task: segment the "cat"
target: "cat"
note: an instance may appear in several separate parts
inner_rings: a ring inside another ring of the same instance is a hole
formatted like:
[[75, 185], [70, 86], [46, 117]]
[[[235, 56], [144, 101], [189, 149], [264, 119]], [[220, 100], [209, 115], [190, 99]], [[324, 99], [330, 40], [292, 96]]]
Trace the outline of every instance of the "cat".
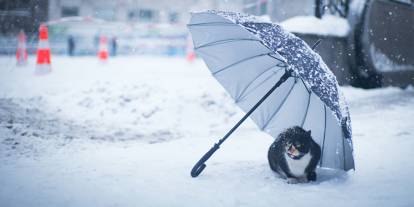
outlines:
[[275, 141], [271, 145], [268, 152], [268, 160], [271, 169], [277, 173], [283, 178], [288, 179], [288, 183], [305, 183], [311, 181], [316, 181], [316, 174], [315, 170], [321, 156], [321, 147], [311, 138], [311, 130], [307, 131], [297, 125], [293, 127], [289, 128], [279, 134]]

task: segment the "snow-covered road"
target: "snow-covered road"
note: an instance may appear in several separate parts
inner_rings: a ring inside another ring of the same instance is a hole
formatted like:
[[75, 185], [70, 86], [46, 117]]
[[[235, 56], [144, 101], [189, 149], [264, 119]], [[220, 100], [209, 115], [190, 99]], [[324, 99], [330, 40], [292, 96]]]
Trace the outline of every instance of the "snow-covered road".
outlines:
[[414, 206], [414, 181], [411, 177], [414, 173], [414, 131], [414, 89], [389, 88], [370, 90], [365, 90], [348, 87], [342, 88], [349, 103], [353, 125], [356, 171], [345, 173], [320, 171], [318, 183], [291, 185], [273, 175], [267, 164], [267, 149], [273, 140], [269, 135], [259, 131], [251, 121], [246, 122], [222, 147], [207, 164], [208, 166], [201, 176], [195, 179], [190, 177], [189, 172], [193, 165], [207, 149], [244, 115], [211, 76], [201, 60], [189, 64], [182, 59], [153, 57], [117, 57], [102, 65], [94, 57], [53, 57], [53, 72], [45, 76], [34, 76], [34, 64], [18, 69], [12, 57], [0, 57], [0, 206], [181, 206], [406, 206]]

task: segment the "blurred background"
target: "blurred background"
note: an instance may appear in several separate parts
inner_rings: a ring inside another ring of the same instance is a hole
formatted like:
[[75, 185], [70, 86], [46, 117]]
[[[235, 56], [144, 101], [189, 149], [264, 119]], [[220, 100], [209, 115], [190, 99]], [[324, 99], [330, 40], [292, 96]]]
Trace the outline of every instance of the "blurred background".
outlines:
[[189, 20], [191, 11], [207, 9], [220, 9], [238, 11], [242, 12], [247, 8], [252, 11], [257, 9], [260, 14], [266, 14], [270, 8], [270, 2], [264, 1], [250, 3], [243, 0], [163, 0], [159, 1], [145, 0], [116, 0], [112, 1], [100, 0], [18, 0], [14, 1], [2, 1], [0, 9], [1, 41], [0, 54], [13, 54], [17, 43], [16, 35], [22, 28], [29, 37], [27, 48], [30, 54], [36, 51], [37, 30], [41, 22], [49, 22], [50, 45], [53, 53], [65, 54], [68, 46], [67, 40], [71, 35], [76, 43], [75, 55], [87, 55], [96, 54], [99, 35], [105, 35], [118, 42], [118, 54], [148, 54], [171, 55], [183, 55], [186, 47], [188, 33], [186, 29], [186, 24]]
[[165, 56], [184, 56], [192, 47], [186, 26], [190, 17], [190, 12], [208, 9], [227, 10], [262, 16], [271, 21], [281, 23], [285, 28], [303, 39], [310, 45], [320, 39], [324, 40], [317, 50], [335, 74], [340, 84], [369, 88], [392, 85], [403, 87], [414, 83], [414, 35], [414, 8], [413, 0], [292, 0], [288, 1], [276, 0], [117, 0], [111, 1], [103, 0], [0, 0], [0, 54], [15, 55], [19, 31], [24, 31], [27, 36], [26, 48], [29, 54], [35, 54], [38, 42], [38, 28], [41, 23], [48, 24], [50, 48], [53, 54], [67, 54], [76, 56], [97, 54], [99, 47], [99, 40], [103, 35], [107, 38], [109, 55], [132, 55], [130, 54]]
[[294, 5], [294, 9], [279, 12], [275, 11], [282, 1], [278, 0], [184, 0], [161, 0], [157, 1], [147, 0], [117, 0], [111, 1], [98, 0], [2, 0], [0, 4], [0, 29], [1, 33], [0, 54], [14, 54], [17, 42], [16, 35], [21, 29], [27, 34], [29, 40], [27, 46], [29, 53], [34, 53], [36, 49], [37, 30], [41, 22], [49, 23], [50, 45], [54, 54], [66, 54], [68, 45], [67, 40], [70, 36], [74, 39], [76, 46], [73, 55], [87, 55], [96, 54], [99, 35], [105, 35], [118, 42], [118, 54], [149, 54], [172, 55], [183, 55], [186, 47], [188, 33], [186, 29], [186, 24], [189, 20], [191, 11], [210, 9], [227, 10], [250, 13], [257, 15], [268, 15], [274, 21], [280, 21], [292, 16], [300, 14], [313, 14], [313, 1], [294, 0], [283, 4], [287, 6]]

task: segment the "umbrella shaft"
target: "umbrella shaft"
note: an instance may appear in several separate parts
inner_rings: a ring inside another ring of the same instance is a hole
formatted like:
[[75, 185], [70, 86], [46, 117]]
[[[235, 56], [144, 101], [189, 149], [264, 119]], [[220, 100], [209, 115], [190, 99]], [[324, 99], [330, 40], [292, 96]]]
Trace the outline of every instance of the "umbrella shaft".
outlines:
[[286, 71], [284, 74], [274, 86], [257, 102], [245, 115], [230, 131], [221, 139], [219, 141], [217, 144], [220, 146], [241, 124], [260, 106], [273, 92], [275, 90], [291, 76], [291, 72], [290, 71]]
[[206, 166], [204, 163], [214, 154], [214, 152], [218, 150], [220, 146], [237, 128], [255, 111], [273, 92], [275, 90], [290, 77], [291, 77], [291, 72], [290, 70], [286, 70], [286, 72], [281, 77], [277, 83], [255, 104], [235, 126], [221, 139], [220, 139], [218, 143], [214, 144], [214, 146], [199, 160], [193, 168], [191, 172], [191, 177], [196, 177], [203, 171]]

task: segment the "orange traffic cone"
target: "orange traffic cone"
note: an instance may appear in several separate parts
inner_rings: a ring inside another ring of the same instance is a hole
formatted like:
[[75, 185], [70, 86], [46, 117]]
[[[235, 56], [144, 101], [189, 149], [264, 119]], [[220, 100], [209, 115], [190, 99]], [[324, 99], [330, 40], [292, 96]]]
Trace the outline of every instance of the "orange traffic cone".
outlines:
[[28, 52], [27, 54], [26, 43], [26, 36], [23, 30], [22, 29], [19, 33], [18, 38], [18, 43], [16, 53], [16, 62], [18, 66], [22, 66], [27, 64]]
[[40, 75], [47, 74], [51, 72], [51, 55], [48, 40], [48, 30], [46, 25], [45, 24], [41, 24], [39, 28], [39, 42], [37, 50], [37, 60], [36, 65], [35, 74]]
[[187, 61], [189, 62], [193, 62], [196, 56], [194, 50], [194, 48], [192, 40], [190, 36], [190, 34], [187, 39], [186, 56]]
[[99, 60], [103, 62], [107, 60], [108, 58], [108, 51], [107, 38], [105, 36], [101, 36], [100, 38], [99, 47], [98, 56]]

